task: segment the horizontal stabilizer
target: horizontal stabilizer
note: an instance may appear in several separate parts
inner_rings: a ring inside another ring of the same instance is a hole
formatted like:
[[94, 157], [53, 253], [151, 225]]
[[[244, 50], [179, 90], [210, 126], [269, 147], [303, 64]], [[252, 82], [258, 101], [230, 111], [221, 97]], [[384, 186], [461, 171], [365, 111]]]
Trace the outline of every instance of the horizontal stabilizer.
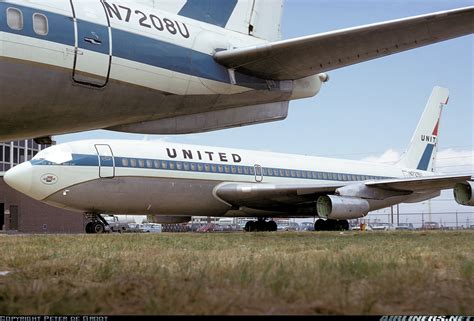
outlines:
[[249, 47], [220, 51], [215, 54], [215, 60], [219, 63], [240, 72], [272, 80], [294, 80], [385, 56], [474, 33], [474, 7], [464, 8], [440, 12], [341, 30]]

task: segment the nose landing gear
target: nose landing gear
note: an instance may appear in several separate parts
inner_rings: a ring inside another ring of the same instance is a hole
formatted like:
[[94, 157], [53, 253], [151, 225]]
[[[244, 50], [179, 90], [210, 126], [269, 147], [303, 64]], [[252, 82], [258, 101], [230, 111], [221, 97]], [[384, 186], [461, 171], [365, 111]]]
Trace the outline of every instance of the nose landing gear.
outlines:
[[99, 214], [95, 213], [85, 213], [84, 215], [85, 219], [89, 221], [85, 226], [85, 230], [87, 234], [100, 234], [108, 232], [110, 230], [109, 225], [105, 219]]

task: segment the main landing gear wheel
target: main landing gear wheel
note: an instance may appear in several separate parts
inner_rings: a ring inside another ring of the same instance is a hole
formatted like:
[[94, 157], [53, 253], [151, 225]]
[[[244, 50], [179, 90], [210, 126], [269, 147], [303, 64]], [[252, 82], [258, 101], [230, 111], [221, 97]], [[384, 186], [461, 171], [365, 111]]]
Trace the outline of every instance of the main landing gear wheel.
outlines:
[[255, 221], [248, 221], [244, 227], [244, 231], [249, 232], [261, 232], [268, 231], [272, 232], [277, 231], [277, 226], [276, 222], [272, 221], [268, 221], [268, 222], [262, 219], [261, 220]]
[[319, 219], [315, 222], [314, 226], [314, 230], [317, 231], [344, 231], [349, 230], [349, 224], [347, 220], [327, 220]]
[[107, 231], [108, 224], [106, 220], [99, 214], [93, 213], [85, 213], [84, 216], [87, 220], [90, 220], [90, 222], [86, 224], [85, 230], [87, 234], [99, 234], [106, 233]]

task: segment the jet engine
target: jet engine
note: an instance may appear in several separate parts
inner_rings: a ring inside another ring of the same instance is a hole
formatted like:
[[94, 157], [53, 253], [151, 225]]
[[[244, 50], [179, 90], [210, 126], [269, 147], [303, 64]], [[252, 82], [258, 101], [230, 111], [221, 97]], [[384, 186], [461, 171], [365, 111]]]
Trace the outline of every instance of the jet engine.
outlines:
[[460, 183], [456, 184], [453, 190], [454, 196], [455, 199], [458, 204], [469, 206], [474, 206], [474, 182], [472, 181], [467, 181], [464, 183]]
[[166, 224], [175, 224], [186, 223], [192, 220], [190, 216], [170, 216], [154, 215], [153, 219], [153, 223]]
[[352, 197], [348, 197], [332, 195], [326, 195], [318, 197], [316, 205], [318, 217], [335, 220], [342, 219], [351, 219], [363, 217], [367, 215], [369, 211], [370, 207], [368, 201], [360, 198]]

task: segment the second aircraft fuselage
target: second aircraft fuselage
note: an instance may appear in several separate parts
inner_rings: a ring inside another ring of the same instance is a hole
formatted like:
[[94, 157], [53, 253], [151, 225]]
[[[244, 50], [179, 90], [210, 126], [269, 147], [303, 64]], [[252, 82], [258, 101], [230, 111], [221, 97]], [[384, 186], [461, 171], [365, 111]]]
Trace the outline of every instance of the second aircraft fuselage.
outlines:
[[[30, 196], [56, 206], [63, 207], [83, 212], [174, 215], [225, 216], [232, 208], [215, 193], [217, 186], [231, 182], [274, 184], [339, 184], [343, 186], [347, 184], [399, 177], [412, 177], [432, 175], [431, 172], [405, 169], [393, 166], [346, 160], [221, 148], [173, 144], [160, 142], [106, 140], [108, 141], [83, 141], [57, 145], [40, 152], [33, 160], [18, 166], [9, 173], [16, 177], [17, 189]], [[386, 207], [385, 203], [378, 204], [374, 202], [373, 207]], [[281, 215], [289, 215], [282, 210]]]
[[321, 82], [317, 76], [295, 81], [269, 81], [232, 71], [214, 61], [213, 54], [218, 50], [262, 44], [264, 40], [198, 21], [178, 14], [140, 5], [132, 1], [115, 0], [111, 1], [45, 0], [21, 1], [23, 0], [0, 1], [0, 140], [36, 137], [158, 120], [243, 106], [265, 104], [312, 96], [320, 90]]

